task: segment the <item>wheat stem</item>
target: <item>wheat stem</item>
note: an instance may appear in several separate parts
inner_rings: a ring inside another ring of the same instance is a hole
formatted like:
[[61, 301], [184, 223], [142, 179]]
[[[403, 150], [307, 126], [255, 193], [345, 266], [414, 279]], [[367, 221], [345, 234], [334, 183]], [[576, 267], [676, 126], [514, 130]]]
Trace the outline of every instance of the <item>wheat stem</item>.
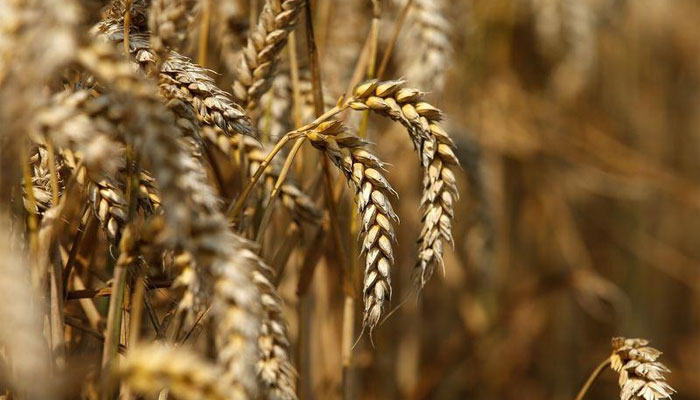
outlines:
[[250, 179], [244, 189], [238, 197], [236, 201], [229, 206], [226, 213], [227, 217], [235, 223], [238, 221], [238, 218], [249, 195], [259, 179], [272, 160], [293, 136], [289, 133], [284, 135], [261, 163], [255, 173]]
[[52, 205], [57, 205], [59, 200], [59, 187], [57, 169], [56, 171], [55, 156], [52, 142], [49, 138], [46, 142], [47, 157], [49, 165], [50, 178], [52, 197]]
[[263, 216], [261, 220], [256, 239], [258, 246], [262, 245], [263, 236], [273, 211], [275, 201], [278, 196], [280, 188], [288, 174], [291, 166], [298, 152], [305, 141], [305, 136], [297, 139], [286, 158], [283, 166], [268, 199]]
[[211, 0], [203, 0], [203, 9], [202, 13], [199, 38], [198, 55], [198, 64], [203, 67], [206, 67], [207, 57], [207, 52], [208, 40], [211, 18]]
[[392, 36], [387, 46], [383, 55], [381, 63], [376, 75], [377, 79], [382, 79], [388, 65], [389, 60], [392, 52], [407, 16], [410, 9], [412, 5], [414, 0], [408, 0], [404, 6], [395, 24], [393, 29]]
[[576, 397], [575, 400], [582, 400], [592, 384], [607, 366], [609, 366], [611, 362], [610, 357], [609, 357], [602, 362], [601, 362], [591, 374], [587, 380], [581, 388]]

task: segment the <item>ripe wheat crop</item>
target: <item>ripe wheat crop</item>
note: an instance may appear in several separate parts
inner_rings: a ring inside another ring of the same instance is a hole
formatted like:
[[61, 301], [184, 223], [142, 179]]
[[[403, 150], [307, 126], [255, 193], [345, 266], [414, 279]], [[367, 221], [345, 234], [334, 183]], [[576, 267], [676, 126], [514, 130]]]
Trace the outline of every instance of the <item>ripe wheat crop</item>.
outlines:
[[[155, 399], [467, 398], [484, 389], [482, 398], [508, 398], [505, 381], [518, 388], [548, 358], [527, 350], [548, 327], [569, 322], [572, 330], [556, 334], [557, 343], [578, 335], [574, 320], [542, 315], [549, 298], [564, 288], [589, 316], [611, 315], [629, 305], [617, 285], [597, 273], [571, 206], [584, 202], [556, 180], [574, 165], [616, 183], [607, 175], [628, 174], [620, 182], [648, 179], [651, 187], [691, 205], [700, 192], [669, 170], [643, 165], [621, 144], [597, 137], [545, 131], [561, 127], [595, 80], [597, 16], [603, 19], [602, 2], [524, 1], [488, 7], [477, 1], [277, 0], [1, 0], [0, 5], [0, 151], [0, 400]], [[614, 338], [612, 354], [598, 367], [578, 393], [581, 400], [608, 365], [619, 376], [620, 400], [658, 400], [675, 395], [659, 352], [643, 339]], [[484, 104], [456, 100], [450, 82], [468, 80], [480, 86]], [[488, 80], [486, 71], [510, 69], [503, 80], [524, 79], [518, 90], [539, 85], [535, 99], [522, 97], [511, 85]], [[461, 124], [476, 114], [484, 129], [512, 135], [474, 139]], [[499, 29], [510, 26], [538, 47], [520, 49], [518, 40], [500, 41]], [[573, 109], [561, 115], [547, 112], [560, 102]], [[685, 256], [661, 246], [659, 252], [682, 262]], [[442, 316], [451, 322], [434, 326], [428, 321]], [[505, 21], [476, 23], [503, 14]], [[464, 46], [476, 49], [464, 63]], [[630, 156], [621, 162], [610, 147]], [[542, 58], [529, 65], [518, 57]], [[476, 25], [463, 27], [460, 14]], [[552, 119], [536, 120], [536, 110]]]

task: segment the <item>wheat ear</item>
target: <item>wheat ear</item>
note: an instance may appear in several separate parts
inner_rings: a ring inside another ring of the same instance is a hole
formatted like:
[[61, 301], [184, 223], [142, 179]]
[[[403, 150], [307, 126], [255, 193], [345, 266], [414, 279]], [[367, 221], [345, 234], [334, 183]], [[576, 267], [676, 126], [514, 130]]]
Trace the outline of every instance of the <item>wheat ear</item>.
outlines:
[[258, 20], [257, 25], [250, 30], [246, 47], [241, 51], [240, 62], [233, 88], [233, 92], [236, 98], [245, 109], [254, 109], [260, 97], [269, 89], [277, 67], [279, 55], [287, 40], [289, 33], [295, 26], [298, 15], [304, 6], [305, 0], [266, 0]]
[[392, 81], [380, 82], [373, 80], [361, 84], [356, 87], [352, 98], [348, 100], [350, 107], [356, 110], [371, 110], [398, 122], [405, 127], [419, 155], [421, 164], [424, 170], [423, 185], [423, 196], [421, 201], [423, 226], [419, 239], [419, 259], [414, 271], [414, 280], [421, 289], [432, 276], [437, 265], [444, 268], [443, 257], [443, 242], [453, 243], [451, 228], [454, 215], [454, 202], [458, 197], [455, 175], [452, 168], [460, 163], [454, 153], [454, 144], [448, 135], [439, 124], [441, 112], [430, 104], [421, 100], [422, 93], [416, 89], [402, 88], [403, 81]]
[[439, 94], [443, 93], [445, 82], [446, 68], [449, 64], [452, 47], [450, 41], [451, 24], [444, 14], [449, 4], [443, 0], [414, 0], [409, 13], [405, 31], [397, 43], [397, 53], [401, 71], [405, 73], [406, 80], [419, 87], [430, 87]]
[[646, 339], [616, 337], [612, 339], [613, 352], [610, 358], [611, 368], [619, 374], [620, 400], [653, 400], [670, 398], [675, 391], [666, 381], [664, 374], [670, 372], [666, 366], [657, 360], [663, 352], [647, 345], [650, 344]]
[[384, 164], [375, 156], [366, 150], [367, 143], [358, 137], [345, 131], [340, 122], [334, 120], [322, 123], [306, 135], [313, 146], [323, 151], [329, 158], [343, 173], [354, 188], [358, 212], [362, 222], [360, 234], [361, 246], [360, 254], [365, 256], [365, 269], [363, 289], [364, 309], [363, 325], [371, 332], [380, 320], [386, 301], [391, 299], [391, 289], [390, 269], [394, 262], [392, 243], [396, 240], [392, 221], [398, 222], [398, 218], [394, 212], [388, 197], [396, 194], [382, 174]]
[[224, 373], [218, 368], [188, 350], [153, 344], [145, 346], [141, 346], [130, 349], [120, 365], [118, 375], [131, 389], [140, 394], [157, 396], [162, 389], [167, 389], [177, 398], [185, 400], [222, 400], [243, 399], [247, 398], [245, 394], [222, 378]]
[[[217, 87], [207, 70], [192, 62], [187, 58], [171, 50], [161, 67], [158, 79], [160, 95], [168, 100], [177, 99], [192, 107], [202, 126], [209, 126], [218, 130], [225, 136], [232, 136], [237, 133], [249, 135], [255, 134], [256, 130], [252, 125], [242, 109], [233, 100], [229, 94]], [[156, 54], [150, 47], [148, 34], [135, 32], [131, 34], [129, 42], [131, 57], [145, 71], [155, 68], [157, 60]], [[97, 24], [92, 31], [97, 35], [115, 43], [122, 43], [124, 39], [123, 27], [114, 21], [108, 20]]]

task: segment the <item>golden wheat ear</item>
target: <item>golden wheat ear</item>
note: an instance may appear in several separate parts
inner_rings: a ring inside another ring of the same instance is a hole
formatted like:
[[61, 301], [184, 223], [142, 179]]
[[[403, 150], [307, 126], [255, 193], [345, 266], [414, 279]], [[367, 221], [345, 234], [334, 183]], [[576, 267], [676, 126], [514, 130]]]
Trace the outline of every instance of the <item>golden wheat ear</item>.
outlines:
[[612, 339], [613, 352], [610, 358], [611, 368], [619, 374], [620, 400], [653, 400], [670, 398], [675, 391], [666, 381], [665, 374], [671, 372], [666, 366], [657, 360], [663, 353], [655, 348], [649, 346], [649, 341], [645, 339], [616, 337]]
[[306, 135], [313, 146], [323, 151], [353, 186], [358, 213], [361, 219], [362, 227], [360, 234], [361, 248], [360, 255], [365, 257], [365, 268], [363, 288], [364, 308], [363, 326], [369, 329], [370, 334], [379, 321], [384, 310], [385, 302], [391, 299], [392, 292], [390, 270], [394, 262], [393, 245], [396, 241], [393, 223], [399, 221], [388, 199], [396, 193], [382, 174], [384, 163], [367, 150], [367, 142], [345, 130], [339, 121], [334, 120], [322, 123], [313, 131]]
[[422, 100], [423, 93], [417, 89], [403, 88], [403, 81], [398, 80], [381, 82], [376, 80], [370, 80], [357, 86], [353, 92], [353, 97], [348, 100], [350, 107], [356, 110], [370, 110], [402, 124], [405, 128], [417, 151], [424, 171], [423, 182], [423, 193], [421, 203], [423, 227], [418, 240], [419, 246], [418, 261], [413, 271], [414, 283], [422, 289], [438, 267], [444, 268], [443, 253], [445, 244], [453, 244], [452, 229], [452, 221], [454, 217], [454, 204], [458, 197], [456, 179], [453, 169], [459, 162], [454, 152], [454, 144], [449, 136], [439, 123], [443, 112]]

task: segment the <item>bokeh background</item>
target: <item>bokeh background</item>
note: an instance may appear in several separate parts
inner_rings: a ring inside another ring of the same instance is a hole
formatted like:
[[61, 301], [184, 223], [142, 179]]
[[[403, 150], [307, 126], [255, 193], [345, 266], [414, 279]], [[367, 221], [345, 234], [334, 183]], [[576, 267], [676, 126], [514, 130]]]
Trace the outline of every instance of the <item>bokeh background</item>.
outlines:
[[[402, 196], [397, 209], [401, 218], [393, 306], [401, 306], [374, 334], [374, 347], [364, 338], [355, 348], [352, 374], [354, 395], [364, 399], [572, 399], [595, 366], [609, 355], [611, 336], [645, 337], [665, 353], [662, 360], [673, 371], [669, 379], [678, 400], [700, 398], [700, 322], [698, 290], [700, 286], [700, 3], [696, 1], [618, 0], [465, 0], [415, 3], [436, 3], [442, 6], [449, 39], [449, 50], [444, 54], [445, 82], [423, 76], [430, 101], [443, 109], [462, 164], [461, 200], [457, 207], [455, 246], [446, 259], [446, 267], [419, 296], [410, 291], [410, 272], [416, 259], [413, 241], [417, 236], [420, 172], [406, 134], [376, 118], [369, 132], [383, 158], [391, 163], [390, 179]], [[312, 386], [318, 398], [335, 397], [341, 380], [337, 351], [340, 335], [342, 301], [322, 267], [315, 279]], [[345, 12], [334, 17], [340, 47], [353, 37], [359, 50], [369, 28], [370, 6], [367, 0], [364, 14]], [[413, 24], [410, 14], [387, 75], [406, 78], [407, 59], [415, 52], [424, 69], [430, 67], [410, 33]], [[616, 373], [607, 370], [593, 386], [587, 399], [612, 399], [619, 396]], [[381, 27], [381, 37], [388, 40], [398, 8], [386, 8], [388, 22]], [[359, 28], [349, 29], [344, 23], [356, 23]]]

